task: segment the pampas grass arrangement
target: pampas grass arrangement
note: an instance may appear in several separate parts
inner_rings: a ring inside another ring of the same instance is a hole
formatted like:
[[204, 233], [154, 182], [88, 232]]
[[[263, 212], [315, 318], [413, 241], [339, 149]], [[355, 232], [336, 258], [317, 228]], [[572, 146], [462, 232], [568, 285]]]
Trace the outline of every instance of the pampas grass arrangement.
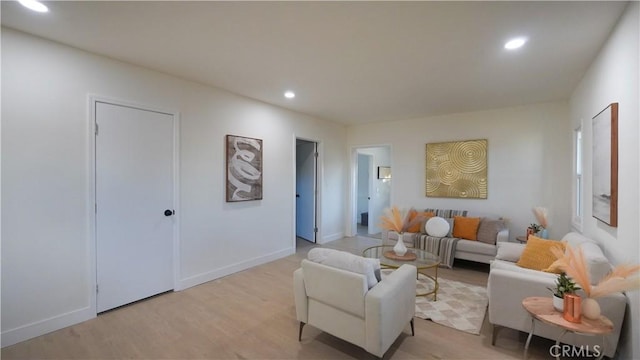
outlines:
[[378, 225], [382, 228], [388, 231], [395, 231], [401, 234], [408, 231], [406, 230], [419, 223], [424, 219], [423, 215], [412, 208], [407, 211], [403, 211], [394, 206], [390, 208], [385, 209], [384, 214], [380, 219], [381, 223]]
[[612, 271], [595, 285], [591, 285], [590, 273], [582, 248], [574, 249], [567, 245], [565, 252], [556, 247], [551, 247], [551, 251], [557, 259], [551, 266], [551, 268], [559, 269], [564, 272], [576, 282], [583, 290], [587, 298], [583, 303], [583, 315], [588, 318], [594, 319], [600, 317], [600, 308], [598, 304], [594, 299], [618, 292], [634, 290], [640, 288], [640, 265], [632, 265], [624, 264], [616, 266]]
[[548, 228], [548, 211], [546, 208], [539, 206], [532, 208], [532, 210], [536, 218], [537, 222], [541, 227], [545, 229]]

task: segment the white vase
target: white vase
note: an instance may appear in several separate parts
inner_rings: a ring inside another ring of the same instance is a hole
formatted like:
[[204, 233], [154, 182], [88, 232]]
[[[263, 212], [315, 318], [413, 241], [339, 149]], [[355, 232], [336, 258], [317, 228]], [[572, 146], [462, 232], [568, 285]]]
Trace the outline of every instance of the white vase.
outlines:
[[404, 256], [407, 251], [407, 248], [404, 243], [403, 239], [403, 235], [402, 233], [398, 233], [398, 238], [396, 243], [394, 247], [393, 248], [394, 253], [398, 256]]
[[582, 305], [582, 315], [587, 318], [590, 319], [594, 320], [599, 318], [601, 314], [601, 310], [599, 304], [595, 299], [591, 298], [587, 298], [583, 300]]
[[553, 301], [553, 305], [554, 309], [560, 312], [563, 312], [564, 304], [564, 299], [560, 297], [553, 295], [552, 297]]

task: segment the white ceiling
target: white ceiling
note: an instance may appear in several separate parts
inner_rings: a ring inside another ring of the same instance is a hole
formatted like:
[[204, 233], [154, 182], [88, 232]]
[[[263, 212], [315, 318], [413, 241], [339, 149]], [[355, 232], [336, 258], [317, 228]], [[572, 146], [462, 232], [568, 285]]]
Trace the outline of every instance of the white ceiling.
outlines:
[[[599, 50], [626, 6], [625, 2], [602, 1], [534, 2], [179, 2], [158, 1], [130, 2], [69, 1], [45, 2], [51, 11], [46, 14], [33, 13], [13, 1], [2, 1], [2, 25], [117, 59], [220, 88], [252, 98], [318, 117], [348, 124], [395, 120], [567, 99]], [[528, 36], [526, 47], [512, 53], [503, 49], [504, 41], [515, 36]], [[286, 89], [293, 89], [298, 96], [291, 100], [282, 97]]]

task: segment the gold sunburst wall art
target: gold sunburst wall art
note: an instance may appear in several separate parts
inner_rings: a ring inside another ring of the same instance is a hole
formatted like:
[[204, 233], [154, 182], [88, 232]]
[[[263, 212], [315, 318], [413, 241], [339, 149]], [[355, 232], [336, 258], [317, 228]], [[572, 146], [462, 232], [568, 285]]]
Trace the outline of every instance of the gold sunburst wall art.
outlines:
[[462, 141], [434, 143], [426, 143], [426, 197], [433, 197], [487, 199], [487, 139]]

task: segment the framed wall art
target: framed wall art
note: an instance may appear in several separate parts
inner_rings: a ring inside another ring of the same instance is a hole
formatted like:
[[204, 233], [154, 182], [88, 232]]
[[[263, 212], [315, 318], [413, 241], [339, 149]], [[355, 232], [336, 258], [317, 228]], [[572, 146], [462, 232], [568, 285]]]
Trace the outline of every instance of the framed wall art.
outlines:
[[487, 199], [487, 139], [475, 140], [435, 143], [426, 143], [426, 178], [425, 191], [427, 197]]
[[618, 207], [618, 103], [612, 103], [594, 117], [593, 116], [592, 139], [592, 216], [612, 227], [617, 227]]
[[377, 168], [378, 170], [377, 178], [380, 179], [391, 179], [391, 167], [385, 166], [380, 166]]
[[261, 139], [257, 139], [233, 135], [226, 135], [226, 201], [231, 202], [257, 200], [261, 200], [263, 196], [263, 144]]

